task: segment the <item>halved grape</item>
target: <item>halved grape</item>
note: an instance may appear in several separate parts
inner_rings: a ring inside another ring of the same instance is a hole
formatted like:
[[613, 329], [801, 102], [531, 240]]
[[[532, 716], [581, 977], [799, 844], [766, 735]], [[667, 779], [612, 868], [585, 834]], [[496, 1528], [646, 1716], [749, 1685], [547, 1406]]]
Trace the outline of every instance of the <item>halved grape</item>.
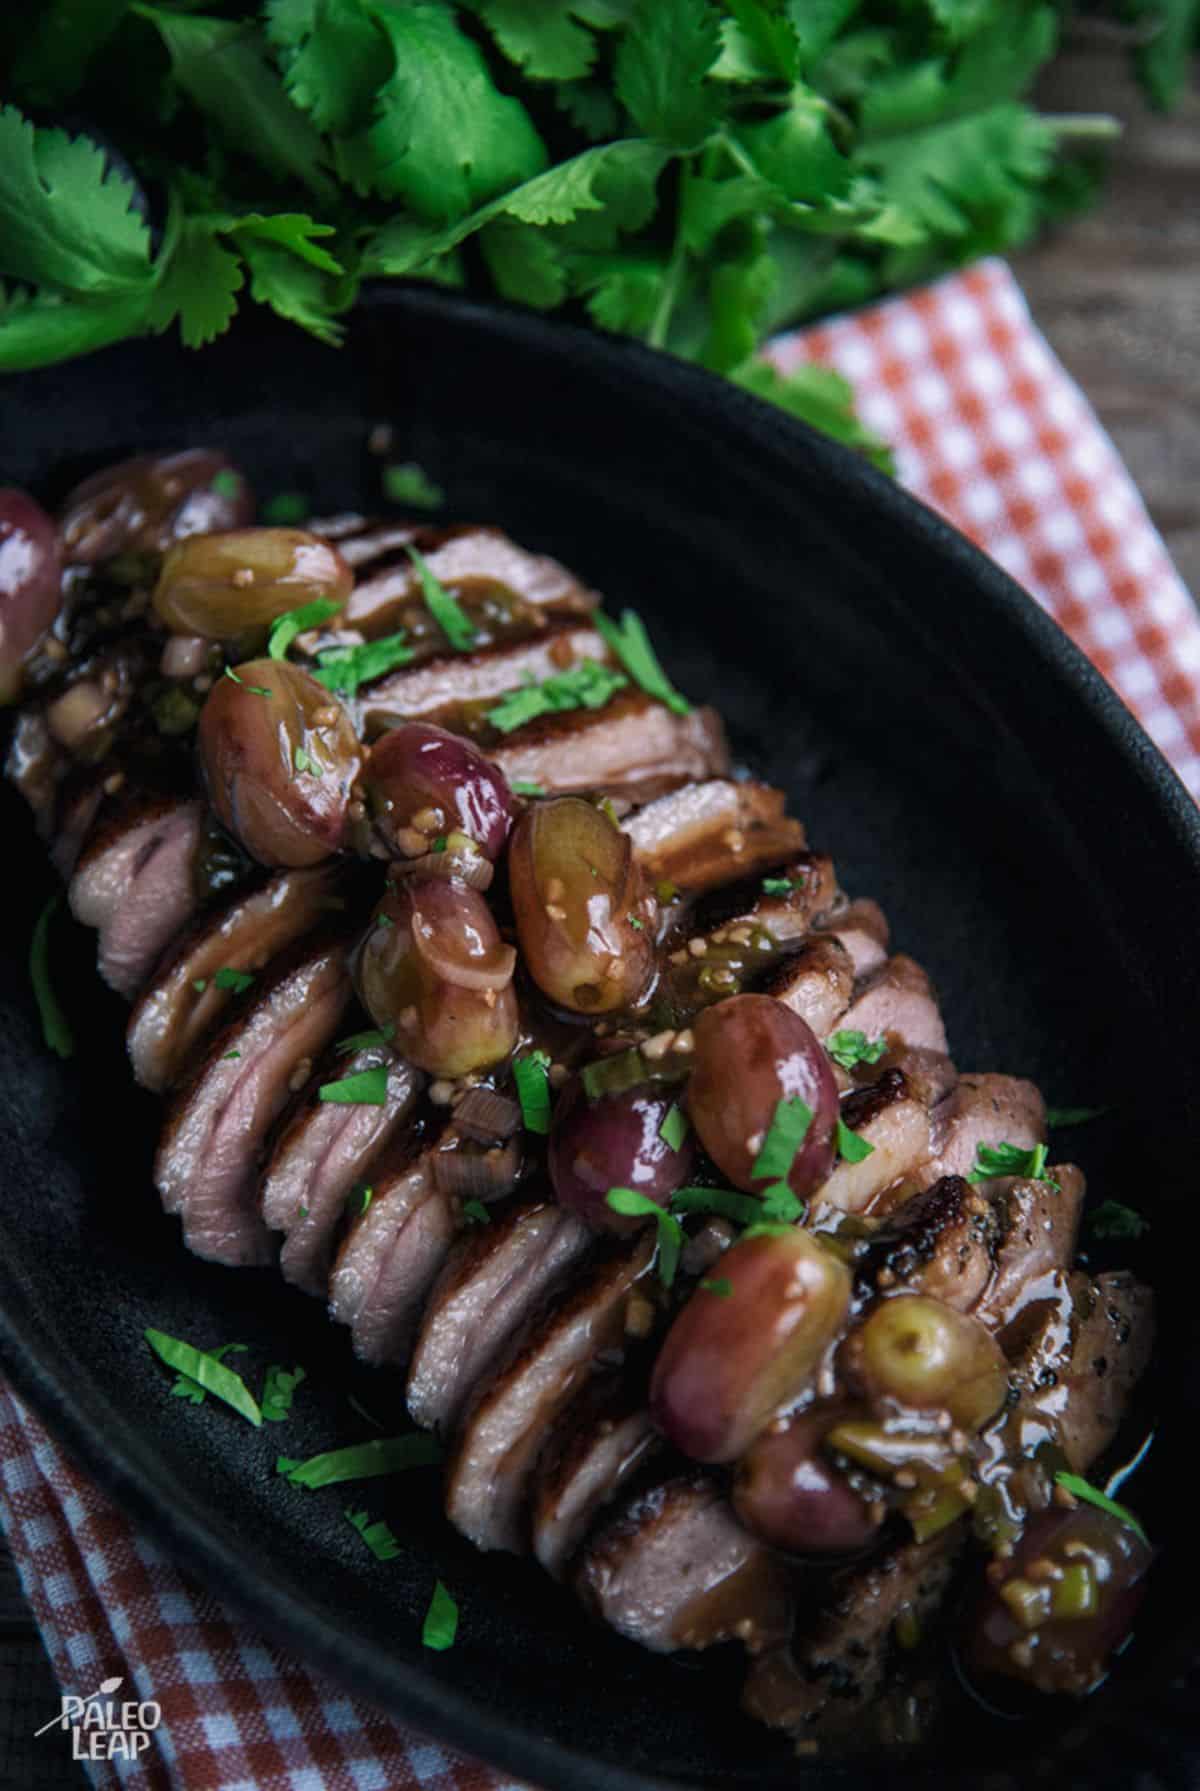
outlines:
[[56, 529], [50, 518], [28, 494], [16, 488], [0, 489], [0, 702], [10, 702], [20, 689], [22, 663], [55, 619], [61, 603], [61, 557]]
[[945, 1410], [964, 1429], [977, 1430], [1004, 1405], [1009, 1383], [1008, 1363], [994, 1337], [980, 1321], [926, 1295], [906, 1294], [881, 1300], [846, 1342], [838, 1358], [843, 1372], [869, 1397], [888, 1399], [917, 1410]]
[[218, 678], [207, 698], [198, 723], [198, 749], [210, 800], [221, 822], [261, 864], [296, 868], [316, 863], [345, 846], [352, 791], [361, 767], [361, 750], [350, 719], [335, 697], [302, 669], [287, 662], [265, 658], [241, 664], [235, 675]]
[[782, 1099], [798, 1096], [811, 1109], [812, 1118], [786, 1179], [795, 1195], [806, 1196], [827, 1177], [832, 1166], [838, 1105], [837, 1087], [828, 1056], [807, 1024], [782, 1003], [765, 995], [735, 996], [703, 1011], [694, 1023], [695, 1059], [688, 1091], [688, 1109], [705, 1149], [735, 1186], [748, 1192], [763, 1190], [776, 1177], [754, 1173], [754, 1166]]
[[353, 574], [334, 546], [322, 538], [299, 528], [248, 528], [192, 537], [178, 543], [167, 551], [153, 596], [153, 607], [162, 621], [175, 633], [217, 640], [231, 639], [254, 630], [264, 630], [277, 616], [321, 598], [344, 605], [353, 585]]
[[673, 1092], [645, 1086], [589, 1101], [577, 1077], [564, 1088], [556, 1104], [549, 1144], [548, 1167], [558, 1201], [598, 1229], [625, 1230], [631, 1225], [606, 1205], [606, 1194], [613, 1187], [628, 1187], [665, 1207], [672, 1193], [686, 1181], [696, 1150], [689, 1130], [677, 1149], [662, 1137], [662, 1127], [674, 1103]]
[[432, 724], [412, 721], [382, 735], [369, 750], [365, 782], [376, 834], [395, 857], [413, 858], [428, 854], [434, 841], [456, 834], [466, 836], [488, 860], [495, 861], [502, 851], [512, 823], [513, 799], [505, 776], [469, 741]]
[[727, 1292], [697, 1288], [675, 1320], [656, 1361], [651, 1388], [651, 1411], [660, 1428], [681, 1451], [701, 1461], [729, 1461], [743, 1454], [779, 1408], [805, 1391], [845, 1317], [851, 1292], [848, 1268], [812, 1234], [795, 1227], [743, 1237], [721, 1256], [719, 1280], [729, 1283]]
[[142, 456], [113, 465], [89, 477], [70, 493], [59, 515], [64, 554], [69, 562], [95, 563], [126, 552], [162, 553], [174, 542], [193, 535], [242, 527], [253, 517], [253, 495], [243, 475], [220, 452], [198, 449], [160, 457]]
[[844, 1414], [844, 1409], [824, 1405], [769, 1424], [739, 1463], [733, 1490], [733, 1504], [742, 1522], [770, 1545], [786, 1553], [803, 1556], [856, 1553], [874, 1541], [882, 1525], [884, 1513], [870, 1506], [822, 1451], [823, 1438]]

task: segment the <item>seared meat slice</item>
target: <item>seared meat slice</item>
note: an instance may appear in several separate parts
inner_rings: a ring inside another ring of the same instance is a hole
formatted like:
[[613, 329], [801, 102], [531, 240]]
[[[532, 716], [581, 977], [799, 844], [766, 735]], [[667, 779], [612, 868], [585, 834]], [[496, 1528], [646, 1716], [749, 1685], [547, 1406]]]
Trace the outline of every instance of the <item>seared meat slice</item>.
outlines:
[[397, 1140], [372, 1171], [372, 1197], [364, 1209], [361, 1202], [339, 1251], [329, 1285], [331, 1317], [351, 1326], [355, 1354], [373, 1364], [405, 1361], [428, 1293], [458, 1230], [458, 1200], [438, 1188], [434, 1167], [437, 1150], [455, 1141], [449, 1129], [438, 1139], [419, 1125]]
[[358, 515], [349, 514], [305, 524], [309, 529], [335, 543], [342, 558], [357, 573], [412, 543], [417, 543], [427, 525], [411, 521], [386, 522], [370, 521]]
[[387, 1071], [385, 1104], [326, 1102], [315, 1085], [293, 1113], [275, 1141], [262, 1186], [262, 1216], [268, 1228], [285, 1236], [279, 1259], [284, 1278], [314, 1295], [324, 1296], [328, 1288], [331, 1244], [349, 1194], [369, 1175], [375, 1159], [411, 1112], [426, 1078], [386, 1046], [370, 1046], [327, 1067], [329, 1084], [382, 1067]]
[[888, 922], [879, 905], [868, 897], [849, 901], [843, 895], [830, 911], [814, 924], [817, 928], [831, 933], [841, 941], [851, 958], [856, 979], [861, 983], [885, 964], [889, 939]]
[[946, 1177], [902, 1204], [870, 1239], [868, 1248], [854, 1267], [859, 1288], [882, 1293], [899, 1286], [940, 1300], [962, 1312], [974, 1310], [996, 1274], [994, 1252], [1001, 1225], [994, 1207], [982, 1192], [959, 1177]]
[[840, 1161], [817, 1192], [816, 1200], [847, 1212], [861, 1212], [887, 1189], [909, 1177], [929, 1151], [929, 1117], [926, 1105], [915, 1097], [902, 1071], [889, 1069], [874, 1083], [847, 1096], [841, 1104], [841, 1116], [846, 1126], [872, 1145], [872, 1153], [857, 1162]]
[[594, 1238], [583, 1222], [551, 1200], [540, 1200], [518, 1206], [467, 1235], [457, 1244], [429, 1298], [412, 1358], [407, 1387], [408, 1410], [417, 1424], [449, 1434], [479, 1380], [501, 1357], [517, 1331], [584, 1256]]
[[[947, 1049], [946, 1035], [932, 986], [924, 970], [912, 958], [899, 954], [887, 959], [879, 968], [869, 973], [861, 984], [854, 1000], [838, 1022], [841, 1029], [862, 1031], [870, 1040], [884, 1034], [893, 1053], [900, 1049], [919, 1049], [945, 1056]], [[885, 1068], [891, 1066], [892, 1055], [881, 1060]]]
[[1047, 1169], [1045, 1180], [1009, 1179], [991, 1183], [992, 1205], [997, 1215], [998, 1235], [993, 1249], [994, 1265], [992, 1278], [975, 1311], [989, 1326], [1001, 1327], [1029, 1296], [1031, 1288], [1054, 1270], [1068, 1271], [1074, 1261], [1086, 1184], [1080, 1169], [1068, 1163]]
[[636, 794], [646, 786], [670, 786], [719, 775], [727, 769], [728, 752], [720, 719], [712, 709], [699, 708], [682, 717], [638, 690], [619, 691], [601, 710], [559, 713], [530, 722], [485, 750], [511, 780], [533, 781], [552, 795], [600, 790]]
[[72, 876], [85, 842], [108, 794], [105, 786], [115, 774], [110, 766], [90, 768], [81, 774], [66, 775], [59, 786], [52, 827], [54, 837], [50, 847], [51, 858], [60, 875], [68, 882]]
[[233, 997], [233, 991], [213, 981], [217, 971], [225, 968], [256, 974], [336, 905], [344, 874], [336, 862], [316, 867], [279, 873], [248, 894], [238, 892], [215, 915], [203, 917], [158, 970], [135, 1004], [127, 1033], [127, 1046], [138, 1082], [158, 1091], [174, 1083]]
[[[472, 526], [438, 531], [425, 526], [416, 532], [415, 541], [434, 576], [448, 589], [461, 594], [464, 586], [483, 584], [501, 587], [535, 608], [587, 614], [599, 600], [557, 561], [522, 548], [496, 528]], [[370, 634], [380, 634], [395, 626], [396, 612], [420, 593], [419, 576], [407, 554], [401, 560], [356, 584], [346, 607], [345, 622]]]
[[736, 1638], [753, 1654], [777, 1644], [790, 1632], [793, 1605], [792, 1574], [784, 1562], [739, 1524], [719, 1482], [705, 1474], [695, 1473], [662, 1484], [636, 1500], [593, 1539], [584, 1552], [575, 1582], [584, 1604], [621, 1634], [656, 1652], [703, 1648]]
[[464, 1417], [447, 1471], [446, 1508], [451, 1521], [480, 1548], [521, 1552], [528, 1544], [524, 1518], [525, 1494], [550, 1426], [586, 1381], [599, 1354], [622, 1348], [629, 1294], [653, 1256], [653, 1244], [645, 1234], [601, 1257], [535, 1322], [478, 1395]]
[[50, 838], [55, 829], [55, 817], [59, 783], [65, 772], [67, 760], [47, 726], [43, 708], [27, 702], [17, 711], [4, 764], [5, 776], [21, 794], [32, 812], [39, 836], [44, 840]]
[[920, 1174], [929, 1183], [947, 1175], [968, 1175], [973, 1171], [978, 1145], [1009, 1143], [1029, 1150], [1045, 1138], [1045, 1110], [1039, 1090], [1031, 1082], [999, 1074], [964, 1074], [950, 1094], [935, 1107], [932, 1114], [930, 1154]]
[[541, 1564], [558, 1578], [583, 1541], [598, 1512], [664, 1444], [646, 1409], [644, 1388], [619, 1375], [599, 1382], [572, 1403], [555, 1429], [537, 1469], [531, 1503], [534, 1552]]
[[90, 833], [69, 888], [70, 905], [78, 921], [99, 930], [98, 963], [102, 978], [120, 993], [130, 997], [142, 983], [166, 946], [183, 928], [200, 903], [192, 872], [203, 831], [203, 805], [150, 795], [123, 806], [111, 816], [102, 816]]
[[791, 1647], [763, 1655], [750, 1669], [742, 1702], [748, 1713], [769, 1726], [801, 1735], [819, 1723], [821, 1735], [855, 1733], [858, 1744], [865, 1748], [878, 1742], [872, 1721], [898, 1646], [894, 1639], [896, 1622], [902, 1614], [922, 1632], [936, 1616], [951, 1580], [966, 1537], [961, 1521], [922, 1543], [910, 1540], [894, 1544], [883, 1556], [864, 1566], [851, 1565], [835, 1573], [816, 1613], [805, 1617], [804, 1630]]
[[835, 1030], [851, 996], [854, 978], [853, 963], [845, 947], [835, 934], [814, 932], [798, 951], [782, 959], [759, 984], [759, 991], [779, 1000], [806, 1021], [819, 1040], [823, 1040]]
[[308, 1077], [312, 1061], [334, 1036], [351, 995], [344, 940], [324, 936], [285, 957], [266, 979], [247, 1009], [218, 1033], [192, 1075], [172, 1099], [155, 1166], [155, 1180], [167, 1211], [181, 1215], [186, 1244], [199, 1255], [234, 1266], [267, 1263], [273, 1256], [270, 1237], [259, 1212], [257, 1194], [259, 1159], [269, 1131], [292, 1093]]
[[370, 735], [397, 718], [425, 719], [472, 704], [494, 701], [530, 681], [541, 682], [584, 660], [606, 661], [610, 653], [601, 635], [586, 623], [556, 620], [527, 640], [488, 646], [472, 652], [442, 655], [386, 675], [363, 687], [351, 706]]
[[802, 850], [806, 843], [803, 826], [785, 815], [785, 794], [761, 783], [715, 780], [693, 783], [646, 805], [622, 823], [651, 882], [669, 881], [691, 895], [778, 864]]
[[734, 928], [760, 928], [776, 945], [785, 946], [805, 939], [819, 917], [837, 897], [838, 891], [831, 858], [806, 850], [792, 856], [773, 873], [773, 879], [790, 884], [786, 894], [764, 892], [762, 877], [754, 876], [709, 892], [693, 907], [687, 927], [691, 936], [702, 935], [714, 946], [737, 938]]

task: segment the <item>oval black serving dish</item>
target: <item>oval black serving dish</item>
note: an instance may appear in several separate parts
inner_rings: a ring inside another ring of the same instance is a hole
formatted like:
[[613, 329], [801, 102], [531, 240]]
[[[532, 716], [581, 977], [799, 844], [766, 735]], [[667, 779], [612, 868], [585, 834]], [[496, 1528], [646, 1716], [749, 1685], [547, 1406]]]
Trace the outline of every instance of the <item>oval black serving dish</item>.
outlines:
[[[97, 1478], [232, 1606], [348, 1686], [432, 1734], [555, 1791], [808, 1784], [983, 1787], [1195, 1784], [1200, 1762], [1194, 1704], [1179, 1683], [1200, 1637], [1193, 1481], [1198, 1412], [1196, 1234], [1200, 1107], [1193, 1094], [1200, 987], [1195, 914], [1200, 885], [1200, 820], [1190, 798], [1102, 681], [1024, 593], [941, 521], [848, 453], [715, 379], [637, 348], [423, 288], [369, 296], [338, 352], [261, 320], [195, 357], [159, 340], [0, 384], [3, 477], [53, 499], [81, 472], [127, 452], [201, 444], [225, 445], [263, 494], [300, 488], [326, 509], [377, 497], [380, 465], [366, 445], [373, 424], [393, 426], [392, 459], [419, 461], [447, 493], [447, 515], [494, 521], [644, 614], [677, 683], [725, 712], [736, 749], [782, 786], [850, 890], [882, 901], [897, 941], [936, 977], [959, 1065], [1035, 1075], [1052, 1103], [1107, 1106], [1109, 1116], [1063, 1141], [1086, 1166], [1095, 1198], [1122, 1198], [1152, 1221], [1145, 1240], [1118, 1249], [1158, 1290], [1162, 1336], [1145, 1409], [1162, 1421], [1149, 1463], [1129, 1492], [1163, 1554], [1134, 1644], [1109, 1685], [1082, 1707], [1055, 1705], [1034, 1723], [1000, 1725], [966, 1703], [934, 1756], [804, 1762], [737, 1714], [738, 1666], [720, 1655], [662, 1660], [606, 1634], [529, 1562], [479, 1555], [444, 1523], [430, 1472], [362, 1488], [402, 1541], [398, 1560], [377, 1564], [342, 1519], [343, 1498], [294, 1490], [272, 1472], [277, 1447], [299, 1456], [361, 1435], [350, 1392], [391, 1427], [401, 1421], [401, 1382], [355, 1368], [346, 1335], [268, 1272], [227, 1271], [188, 1257], [148, 1178], [157, 1105], [134, 1089], [121, 1046], [122, 1010], [97, 982], [82, 934], [55, 961], [81, 1047], [65, 1066], [44, 1052], [24, 966], [30, 926], [53, 880], [17, 798], [5, 794], [7, 919], [0, 973], [0, 1353], [5, 1371]], [[226, 1411], [176, 1400], [140, 1336], [146, 1324], [210, 1345], [237, 1338], [255, 1364], [302, 1362], [310, 1371], [291, 1422], [257, 1438]], [[436, 1576], [454, 1589], [463, 1610], [457, 1646], [435, 1657], [422, 1650], [419, 1624]]]

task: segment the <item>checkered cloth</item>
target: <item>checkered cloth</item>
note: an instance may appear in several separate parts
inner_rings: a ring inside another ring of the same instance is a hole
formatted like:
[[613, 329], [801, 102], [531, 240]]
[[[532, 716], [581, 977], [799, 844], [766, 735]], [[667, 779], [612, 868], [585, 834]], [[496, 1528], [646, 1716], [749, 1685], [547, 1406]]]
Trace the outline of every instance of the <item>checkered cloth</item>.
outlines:
[[[1029, 589], [1103, 671], [1194, 792], [1200, 793], [1200, 621], [1130, 480], [1088, 406], [1041, 339], [1006, 266], [989, 261], [916, 294], [778, 341], [771, 352], [783, 368], [811, 359], [837, 368], [854, 384], [863, 418], [896, 447], [900, 480], [975, 539]], [[496, 1775], [416, 1736], [336, 1689], [235, 1622], [84, 1480], [18, 1399], [0, 1387], [0, 1517], [63, 1690], [83, 1696], [112, 1676], [126, 1681], [117, 1696], [157, 1700], [163, 1719], [137, 1765], [93, 1768], [97, 1784], [148, 1791], [332, 1791], [503, 1791]], [[65, 1737], [53, 1730], [43, 1741], [66, 1748]]]

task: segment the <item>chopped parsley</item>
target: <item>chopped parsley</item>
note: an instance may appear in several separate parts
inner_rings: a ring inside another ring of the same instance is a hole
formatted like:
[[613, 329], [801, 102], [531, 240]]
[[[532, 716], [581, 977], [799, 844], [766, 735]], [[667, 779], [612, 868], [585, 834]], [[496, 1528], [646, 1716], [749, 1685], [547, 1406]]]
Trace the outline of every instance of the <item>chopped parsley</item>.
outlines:
[[268, 640], [268, 655], [275, 660], [284, 660], [291, 644], [300, 634], [330, 619], [340, 611], [342, 605], [334, 600], [322, 597], [283, 613], [272, 624]]
[[464, 1220], [469, 1224], [475, 1224], [490, 1223], [491, 1216], [484, 1204], [477, 1199], [470, 1199], [462, 1203], [461, 1213]]
[[525, 1130], [545, 1136], [550, 1130], [551, 1110], [550, 1091], [548, 1077], [549, 1059], [544, 1052], [537, 1051], [514, 1058], [512, 1067]]
[[966, 1180], [974, 1184], [999, 1176], [1046, 1181], [1050, 1186], [1057, 1187], [1045, 1174], [1047, 1147], [1043, 1142], [1029, 1149], [1005, 1142], [994, 1145], [977, 1144], [975, 1165]]
[[888, 1045], [886, 1038], [882, 1034], [871, 1041], [863, 1031], [854, 1029], [836, 1031], [825, 1040], [825, 1047], [830, 1058], [844, 1070], [850, 1073], [860, 1062], [871, 1066], [881, 1060], [887, 1053]]
[[839, 1157], [846, 1163], [853, 1164], [861, 1162], [874, 1153], [874, 1145], [847, 1127], [839, 1115], [836, 1124], [836, 1146]]
[[143, 1331], [147, 1343], [165, 1365], [191, 1380], [236, 1411], [255, 1427], [262, 1427], [262, 1411], [241, 1377], [222, 1363], [219, 1355], [244, 1346], [225, 1346], [221, 1352], [205, 1352], [186, 1342], [152, 1328]]
[[347, 1509], [344, 1514], [347, 1520], [358, 1532], [377, 1560], [386, 1561], [396, 1558], [401, 1552], [400, 1545], [389, 1525], [383, 1519], [372, 1522], [367, 1512]]
[[426, 560], [414, 546], [408, 545], [407, 552], [418, 574], [426, 607], [455, 651], [469, 651], [475, 644], [479, 633], [456, 598], [444, 587], [431, 570]]
[[431, 853], [442, 853], [446, 851], [448, 846], [448, 840], [446, 835], [439, 835], [432, 841], [430, 849]]
[[709, 1279], [702, 1279], [699, 1283], [699, 1288], [720, 1298], [727, 1298], [731, 1296], [733, 1291], [732, 1283], [727, 1276]]
[[[189, 1374], [179, 1371], [170, 1390], [172, 1396], [185, 1398], [194, 1405], [204, 1404], [207, 1396], [206, 1389]], [[206, 1353], [216, 1362], [223, 1362], [226, 1357], [233, 1353], [246, 1353], [247, 1346], [235, 1343], [229, 1343]]]
[[604, 707], [616, 692], [628, 687], [628, 678], [597, 661], [585, 659], [567, 670], [540, 682], [531, 681], [502, 697], [497, 705], [486, 712], [486, 719], [499, 733], [508, 734], [545, 715], [579, 709], [596, 710]]
[[690, 1121], [678, 1103], [673, 1103], [664, 1117], [659, 1129], [659, 1135], [672, 1151], [678, 1152], [682, 1148], [690, 1129]]
[[761, 1222], [774, 1223], [789, 1228], [802, 1221], [807, 1212], [807, 1203], [797, 1196], [786, 1182], [779, 1182], [768, 1188], [764, 1193], [761, 1206]]
[[357, 1202], [357, 1216], [362, 1217], [368, 1211], [373, 1199], [373, 1186], [358, 1183], [352, 1190], [349, 1198], [350, 1202]]
[[273, 1364], [267, 1367], [262, 1398], [262, 1416], [268, 1422], [282, 1422], [290, 1416], [294, 1394], [299, 1385], [307, 1378], [305, 1368], [298, 1366], [290, 1371], [279, 1365]]
[[1130, 1240], [1137, 1239], [1150, 1229], [1150, 1222], [1129, 1206], [1113, 1200], [1106, 1200], [1090, 1214], [1087, 1222], [1090, 1233], [1097, 1238], [1109, 1240]]
[[70, 1058], [75, 1050], [73, 1036], [53, 989], [49, 973], [49, 929], [52, 918], [61, 900], [61, 893], [55, 893], [44, 905], [35, 924], [29, 955], [29, 974], [39, 1013], [45, 1045], [64, 1060]]
[[406, 646], [402, 630], [375, 640], [345, 648], [326, 649], [317, 655], [317, 665], [311, 674], [327, 689], [353, 697], [361, 685], [409, 663], [413, 657], [413, 649]]
[[318, 1099], [323, 1102], [385, 1106], [387, 1101], [388, 1072], [386, 1066], [377, 1066], [319, 1086]]
[[1061, 1129], [1081, 1125], [1104, 1115], [1109, 1110], [1105, 1108], [1071, 1107], [1057, 1108], [1049, 1106], [1046, 1110], [1046, 1122], [1048, 1127]]
[[789, 1096], [780, 1100], [752, 1169], [753, 1179], [768, 1179], [774, 1182], [786, 1182], [796, 1155], [805, 1140], [813, 1119], [813, 1111], [803, 1099], [797, 1096]]
[[794, 891], [803, 890], [806, 885], [807, 879], [805, 874], [801, 873], [791, 877], [767, 877], [762, 880], [762, 888], [765, 893], [772, 896], [786, 897]]
[[1128, 1508], [1114, 1500], [1080, 1476], [1066, 1471], [1058, 1471], [1055, 1476], [1056, 1483], [1078, 1499], [1091, 1504], [1106, 1512], [1133, 1530], [1143, 1542], [1149, 1542], [1146, 1533], [1138, 1518]]
[[456, 1638], [459, 1615], [458, 1604], [443, 1583], [438, 1579], [423, 1623], [422, 1642], [426, 1648], [436, 1651], [444, 1651], [452, 1646]]
[[192, 986], [196, 992], [202, 993], [208, 988], [208, 979], [202, 978], [197, 978], [192, 980]]
[[222, 1061], [237, 1060], [241, 1058], [241, 1052], [235, 1049], [228, 1052], [223, 1055]]
[[393, 503], [411, 505], [425, 509], [436, 509], [445, 502], [445, 494], [442, 488], [430, 479], [417, 462], [387, 464], [382, 470], [382, 485], [385, 496]]
[[529, 798], [545, 797], [546, 793], [544, 786], [532, 780], [513, 779], [510, 787], [515, 794]]
[[313, 1490], [344, 1482], [385, 1476], [438, 1463], [443, 1455], [436, 1438], [427, 1433], [418, 1432], [399, 1436], [374, 1439], [318, 1454], [302, 1461], [281, 1456], [276, 1459], [276, 1472], [291, 1484]]
[[221, 468], [213, 476], [210, 483], [210, 489], [219, 496], [235, 499], [242, 493], [242, 477], [231, 468]]
[[274, 495], [263, 504], [260, 519], [265, 524], [275, 526], [295, 525], [304, 522], [310, 514], [310, 503], [300, 491], [283, 491]]
[[273, 694], [272, 690], [266, 687], [246, 683], [231, 666], [227, 665], [224, 669], [224, 675], [250, 693], [270, 699]]
[[625, 1216], [654, 1218], [658, 1234], [658, 1275], [663, 1286], [668, 1289], [673, 1285], [683, 1241], [683, 1229], [679, 1219], [648, 1197], [632, 1189], [619, 1187], [610, 1189], [606, 1195], [606, 1204], [614, 1211]]
[[298, 745], [294, 749], [293, 761], [296, 772], [300, 774], [313, 772], [314, 767], [310, 756], [304, 748]]
[[743, 1226], [755, 1223], [762, 1215], [762, 1201], [757, 1197], [725, 1189], [689, 1186], [677, 1189], [670, 1201], [674, 1210], [682, 1213], [700, 1212], [716, 1214]]
[[389, 1043], [394, 1036], [395, 1024], [390, 1022], [380, 1028], [366, 1029], [337, 1042], [333, 1050], [339, 1055], [351, 1055], [362, 1049], [381, 1047]]
[[661, 702], [679, 716], [691, 713], [691, 705], [670, 683], [655, 653], [644, 625], [635, 611], [625, 609], [619, 624], [598, 609], [593, 616], [594, 625], [616, 657], [636, 684], [647, 694]]
[[255, 980], [254, 974], [231, 967], [224, 966], [217, 969], [212, 980], [216, 988], [241, 994], [251, 987]]

